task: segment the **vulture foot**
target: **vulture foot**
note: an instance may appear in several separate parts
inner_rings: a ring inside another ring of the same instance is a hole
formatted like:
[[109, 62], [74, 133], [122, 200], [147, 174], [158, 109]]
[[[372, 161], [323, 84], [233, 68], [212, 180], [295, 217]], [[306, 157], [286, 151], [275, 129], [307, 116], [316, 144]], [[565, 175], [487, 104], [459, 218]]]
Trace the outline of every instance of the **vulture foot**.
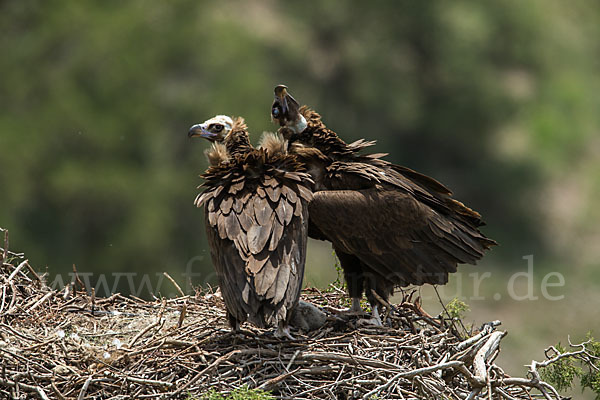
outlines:
[[383, 324], [378, 311], [378, 306], [376, 306], [378, 305], [372, 306], [372, 317], [369, 319], [362, 319], [357, 322], [358, 327], [359, 326], [364, 325], [368, 325], [383, 326]]
[[364, 316], [366, 313], [362, 308], [360, 304], [360, 298], [352, 298], [352, 307], [342, 313], [345, 315], [350, 316]]
[[366, 319], [359, 319], [356, 323], [357, 327], [366, 326], [372, 326], [381, 327], [383, 326], [382, 321], [378, 318], [370, 318]]
[[352, 298], [352, 306], [347, 309], [340, 309], [332, 307], [324, 307], [328, 311], [332, 313], [337, 314], [344, 316], [363, 316], [367, 313], [360, 307], [360, 298]]
[[360, 315], [364, 314], [364, 312], [361, 307], [360, 302], [360, 298], [352, 298], [352, 305], [350, 309], [347, 312], [348, 315]]
[[275, 337], [280, 338], [284, 338], [284, 337], [290, 340], [295, 340], [295, 339], [291, 334], [289, 330], [289, 326], [285, 326], [279, 325], [275, 333], [274, 332]]

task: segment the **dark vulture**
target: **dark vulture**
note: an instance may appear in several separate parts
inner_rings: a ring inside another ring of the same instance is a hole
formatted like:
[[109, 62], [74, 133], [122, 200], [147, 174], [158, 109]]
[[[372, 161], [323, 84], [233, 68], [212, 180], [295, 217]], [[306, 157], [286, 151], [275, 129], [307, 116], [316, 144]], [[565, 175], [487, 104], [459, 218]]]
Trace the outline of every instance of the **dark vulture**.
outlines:
[[207, 151], [210, 166], [202, 176], [205, 181], [202, 186], [206, 189], [196, 197], [195, 206], [204, 206], [206, 230], [213, 263], [216, 270], [230, 325], [234, 330], [238, 330], [241, 323], [247, 320], [259, 327], [277, 326], [277, 335], [290, 337], [288, 324], [300, 295], [305, 264], [308, 216], [308, 203], [312, 197], [311, 188], [312, 180], [299, 162], [285, 151], [286, 143], [275, 136], [267, 136], [265, 148], [255, 149], [250, 143], [246, 126], [243, 119], [217, 116], [201, 124], [194, 125], [189, 131], [189, 137], [203, 137], [213, 142], [212, 148]]
[[301, 107], [281, 84], [275, 90], [275, 98], [271, 112], [273, 120], [280, 124], [279, 133], [289, 141], [289, 152], [296, 155], [305, 164], [315, 183], [312, 201], [309, 206], [309, 237], [330, 241], [341, 263], [354, 311], [360, 311], [360, 299], [365, 291], [372, 308], [372, 316], [376, 323], [381, 324], [378, 312], [378, 296], [387, 301], [396, 286], [448, 283], [448, 273], [456, 272], [458, 263], [475, 264], [495, 242], [482, 234], [477, 227], [483, 225], [480, 214], [451, 197], [451, 191], [436, 180], [405, 167], [395, 165], [381, 158], [387, 154], [361, 154], [361, 150], [376, 143], [362, 139], [350, 144], [345, 143], [336, 133], [326, 127], [318, 113], [305, 106]]

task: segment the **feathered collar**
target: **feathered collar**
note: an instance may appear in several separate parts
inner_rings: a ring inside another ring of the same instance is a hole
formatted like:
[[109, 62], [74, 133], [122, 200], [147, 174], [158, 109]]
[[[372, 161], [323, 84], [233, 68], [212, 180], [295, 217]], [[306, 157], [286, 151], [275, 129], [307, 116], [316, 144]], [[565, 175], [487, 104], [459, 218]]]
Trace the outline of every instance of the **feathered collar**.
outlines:
[[[360, 151], [375, 144], [375, 141], [369, 141], [361, 139], [349, 144], [344, 141], [333, 131], [327, 128], [322, 121], [320, 114], [306, 106], [302, 106], [299, 111], [306, 120], [308, 126], [300, 133], [296, 133], [290, 129], [284, 127], [279, 130], [282, 136], [288, 140], [292, 148], [303, 148], [301, 149], [313, 148], [332, 160], [357, 161], [364, 158]], [[369, 155], [368, 158], [379, 158], [385, 154]]]

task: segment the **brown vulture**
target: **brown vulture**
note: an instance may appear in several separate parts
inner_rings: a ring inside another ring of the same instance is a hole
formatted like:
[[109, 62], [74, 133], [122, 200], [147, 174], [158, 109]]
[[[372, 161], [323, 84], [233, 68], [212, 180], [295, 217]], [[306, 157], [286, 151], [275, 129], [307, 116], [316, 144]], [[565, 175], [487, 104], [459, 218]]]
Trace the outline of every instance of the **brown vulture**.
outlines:
[[266, 140], [271, 143], [265, 148], [255, 149], [250, 143], [246, 126], [242, 118], [232, 118], [220, 115], [191, 127], [188, 136], [193, 137], [203, 137], [213, 142], [212, 148], [206, 152], [211, 165], [202, 176], [205, 181], [201, 187], [205, 188], [195, 200], [196, 207], [204, 206], [206, 230], [213, 263], [216, 270], [230, 325], [237, 332], [241, 323], [247, 320], [259, 327], [277, 326], [277, 335], [290, 337], [288, 323], [299, 299], [304, 271], [306, 252], [308, 213], [308, 203], [312, 197], [311, 188], [312, 180], [295, 157], [287, 154], [283, 140], [278, 141], [276, 136], [268, 136]]
[[289, 141], [289, 152], [296, 155], [305, 164], [315, 183], [312, 201], [309, 206], [309, 237], [330, 241], [341, 263], [352, 304], [352, 311], [360, 311], [360, 299], [365, 291], [372, 308], [374, 322], [380, 324], [377, 296], [387, 301], [396, 286], [448, 283], [448, 273], [456, 272], [458, 263], [475, 264], [495, 242], [482, 234], [477, 228], [483, 224], [478, 213], [451, 197], [451, 191], [436, 180], [405, 167], [395, 165], [381, 158], [387, 154], [360, 154], [361, 150], [376, 143], [362, 139], [350, 144], [345, 143], [336, 133], [326, 127], [318, 113], [305, 106], [301, 107], [282, 84], [275, 89], [275, 98], [271, 112], [273, 120], [280, 124], [279, 133]]

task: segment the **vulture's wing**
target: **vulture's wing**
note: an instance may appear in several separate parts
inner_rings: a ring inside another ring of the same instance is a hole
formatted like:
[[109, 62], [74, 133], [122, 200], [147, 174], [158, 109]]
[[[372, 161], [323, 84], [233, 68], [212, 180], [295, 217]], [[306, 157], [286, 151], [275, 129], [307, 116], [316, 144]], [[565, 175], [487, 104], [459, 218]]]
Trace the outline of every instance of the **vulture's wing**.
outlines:
[[[480, 214], [451, 197], [451, 191], [435, 179], [402, 166], [395, 165], [379, 158], [380, 154], [365, 155], [366, 162], [349, 162], [337, 161], [326, 167], [326, 186], [331, 189], [344, 190], [349, 189], [363, 189], [370, 188], [377, 184], [386, 186], [391, 190], [395, 190], [412, 195], [416, 199], [446, 217], [460, 219], [468, 226], [477, 227], [483, 225]], [[495, 244], [495, 242], [488, 239], [490, 243]]]
[[490, 240], [486, 238], [475, 228], [460, 220], [444, 216], [428, 205], [418, 200], [413, 194], [384, 185], [378, 185], [369, 189], [355, 190], [337, 190], [316, 192], [309, 208], [311, 222], [333, 242], [334, 246], [345, 252], [356, 256], [374, 272], [398, 285], [431, 283], [436, 284], [446, 283], [450, 272], [455, 272], [457, 263], [474, 263], [483, 256], [484, 250], [491, 245]]
[[308, 203], [313, 193], [303, 185], [305, 173], [274, 171], [274, 176], [254, 177], [250, 167], [244, 175], [232, 179], [226, 183], [207, 190], [197, 198], [196, 205], [205, 205], [206, 225], [212, 257], [221, 285], [223, 297], [229, 311], [238, 321], [245, 321], [247, 314], [251, 322], [259, 326], [272, 325], [277, 321], [289, 318], [291, 310], [298, 300], [302, 284], [306, 251], [308, 212]]
[[464, 220], [467, 225], [482, 226], [484, 224], [479, 213], [466, 206], [459, 201], [451, 197], [452, 193], [448, 188], [433, 178], [415, 171], [406, 167], [390, 164], [389, 168], [399, 175], [395, 175], [396, 181], [401, 181], [409, 186], [417, 198], [442, 212], [454, 214]]

